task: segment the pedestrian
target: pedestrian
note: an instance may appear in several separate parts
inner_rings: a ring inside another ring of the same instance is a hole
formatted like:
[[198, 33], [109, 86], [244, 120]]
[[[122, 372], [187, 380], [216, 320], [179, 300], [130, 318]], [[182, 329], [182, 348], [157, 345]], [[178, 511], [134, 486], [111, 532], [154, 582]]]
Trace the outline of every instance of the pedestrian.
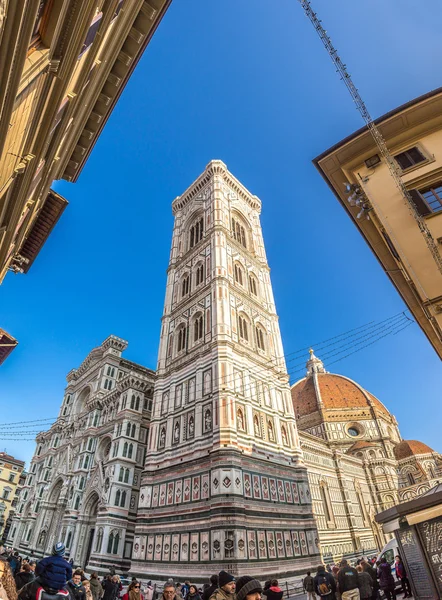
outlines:
[[324, 598], [324, 600], [334, 600], [335, 598], [336, 584], [335, 579], [332, 574], [326, 571], [325, 566], [321, 564], [317, 568], [317, 573], [314, 579], [314, 589], [320, 598]]
[[163, 600], [177, 600], [176, 591], [176, 590], [175, 586], [173, 582], [166, 582], [166, 583], [163, 588], [162, 599]]
[[35, 576], [29, 564], [26, 563], [22, 565], [22, 570], [15, 576], [15, 580], [17, 591], [18, 591], [25, 585], [33, 580], [34, 580]]
[[72, 600], [86, 600], [86, 591], [82, 584], [82, 579], [80, 571], [75, 571], [72, 576], [71, 580], [67, 584], [67, 588], [69, 592], [70, 596]]
[[15, 574], [19, 572], [20, 561], [19, 560], [19, 554], [16, 550], [15, 552], [11, 553], [7, 560], [8, 560], [9, 565], [13, 576], [15, 576]]
[[249, 576], [242, 576], [236, 580], [236, 600], [261, 600], [261, 595], [263, 591], [262, 587], [259, 581]]
[[404, 594], [403, 598], [407, 598], [412, 596], [410, 584], [407, 575], [404, 565], [401, 558], [398, 554], [395, 558], [395, 566], [396, 574], [397, 578], [401, 581], [402, 587], [402, 591]]
[[93, 572], [90, 577], [90, 589], [92, 593], [93, 600], [99, 600], [102, 598], [103, 594], [103, 588], [99, 581], [98, 576], [96, 572]]
[[358, 577], [360, 584], [360, 588], [359, 588], [361, 600], [371, 600], [373, 589], [373, 584], [372, 579], [369, 573], [364, 570], [363, 566], [360, 563], [356, 568], [358, 573]]
[[194, 584], [191, 584], [189, 587], [189, 591], [187, 596], [187, 600], [201, 600], [201, 596], [197, 588]]
[[372, 580], [372, 591], [371, 600], [377, 600], [378, 596], [379, 586], [376, 570], [372, 567], [371, 562], [366, 560], [362, 560], [361, 563], [363, 570], [369, 574]]
[[186, 599], [189, 591], [190, 585], [190, 581], [186, 579], [182, 587], [182, 594], [184, 599]]
[[154, 588], [153, 588], [151, 580], [150, 579], [147, 583], [145, 590], [145, 600], [153, 600], [153, 596]]
[[278, 580], [274, 579], [270, 581], [270, 586], [265, 591], [264, 589], [262, 594], [268, 599], [266, 600], [282, 600], [283, 594], [283, 592], [279, 586]]
[[183, 594], [182, 589], [183, 587], [181, 583], [177, 582], [175, 586], [175, 594], [178, 600], [183, 600]]
[[103, 593], [103, 597], [102, 595], [103, 600], [116, 600], [118, 592], [118, 585], [116, 581], [113, 581], [113, 575], [109, 575], [102, 581]]
[[215, 574], [210, 577], [210, 584], [203, 592], [202, 596], [202, 600], [209, 600], [211, 596], [216, 590], [218, 587], [218, 576], [219, 575]]
[[128, 588], [127, 592], [123, 595], [123, 600], [142, 600], [141, 593], [141, 585], [139, 581], [133, 579], [131, 583]]
[[85, 596], [86, 600], [94, 600], [91, 588], [91, 585], [90, 580], [86, 579], [83, 579], [82, 582], [81, 582], [84, 588], [85, 592]]
[[335, 593], [335, 599], [337, 600], [341, 600], [341, 596], [340, 592], [338, 588], [338, 574], [340, 569], [337, 565], [333, 565], [332, 568], [332, 575], [335, 581], [336, 590]]
[[[43, 588], [50, 588], [53, 590], [61, 590], [66, 587], [67, 583], [72, 577], [72, 566], [64, 559], [65, 547], [61, 541], [53, 545], [52, 555], [44, 558], [38, 562], [35, 570], [35, 574], [38, 578]], [[81, 584], [81, 576], [80, 578], [80, 586]]]
[[8, 561], [0, 558], [0, 595], [2, 598], [6, 596], [6, 600], [17, 600], [17, 595], [16, 586], [11, 568]]
[[29, 563], [29, 565], [33, 573], [35, 574], [35, 571], [37, 563], [35, 560], [31, 560]]
[[342, 600], [358, 600], [360, 599], [358, 574], [355, 568], [351, 567], [346, 559], [341, 560], [341, 567], [338, 574], [338, 585]]
[[386, 600], [396, 600], [395, 583], [394, 578], [391, 571], [391, 565], [384, 559], [378, 563], [378, 569], [377, 573], [379, 581], [380, 588], [384, 593]]
[[112, 577], [112, 581], [116, 584], [117, 588], [117, 593], [116, 597], [119, 598], [123, 597], [122, 596], [123, 587], [121, 581], [120, 577], [118, 575], [114, 574]]
[[311, 571], [308, 571], [306, 576], [303, 581], [303, 589], [304, 591], [307, 595], [307, 600], [314, 600], [316, 599], [315, 592], [314, 579], [311, 575]]
[[226, 571], [223, 570], [218, 573], [218, 588], [212, 595], [209, 600], [234, 600], [235, 590], [235, 577]]

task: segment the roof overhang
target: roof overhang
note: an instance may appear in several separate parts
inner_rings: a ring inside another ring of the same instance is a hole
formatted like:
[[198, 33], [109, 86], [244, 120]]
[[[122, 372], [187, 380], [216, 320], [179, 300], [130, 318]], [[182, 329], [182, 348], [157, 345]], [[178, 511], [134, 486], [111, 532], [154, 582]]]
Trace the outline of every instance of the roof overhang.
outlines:
[[0, 366], [11, 353], [19, 342], [4, 330], [0, 328]]

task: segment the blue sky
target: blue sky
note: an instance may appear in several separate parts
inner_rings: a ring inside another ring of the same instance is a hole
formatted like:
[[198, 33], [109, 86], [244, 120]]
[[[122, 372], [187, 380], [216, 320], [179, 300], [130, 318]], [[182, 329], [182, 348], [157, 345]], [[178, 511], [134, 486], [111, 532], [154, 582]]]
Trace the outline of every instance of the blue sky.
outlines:
[[[313, 29], [295, 0], [226, 0], [222, 3], [203, 0], [174, 1], [135, 71], [76, 185], [58, 181], [54, 187], [71, 202], [27, 276], [8, 274], [0, 292], [0, 324], [21, 342], [0, 370], [2, 423], [57, 416], [67, 373], [111, 333], [130, 341], [125, 356], [155, 369], [172, 225], [171, 201], [188, 187], [212, 158], [222, 159], [237, 178], [263, 201], [262, 224], [286, 354], [370, 321], [384, 319], [406, 308], [372, 254], [311, 163], [314, 157], [362, 125], [361, 119]], [[442, 53], [440, 0], [389, 2], [373, 0], [368, 4], [349, 0], [315, 0], [314, 4], [374, 117], [440, 85], [439, 57]], [[398, 418], [403, 438], [422, 440], [441, 452], [439, 421], [433, 417], [439, 415], [441, 363], [416, 324], [395, 336], [390, 336], [330, 368], [354, 379], [380, 398]], [[34, 442], [4, 440], [0, 437], [0, 447], [27, 461], [33, 454]]]

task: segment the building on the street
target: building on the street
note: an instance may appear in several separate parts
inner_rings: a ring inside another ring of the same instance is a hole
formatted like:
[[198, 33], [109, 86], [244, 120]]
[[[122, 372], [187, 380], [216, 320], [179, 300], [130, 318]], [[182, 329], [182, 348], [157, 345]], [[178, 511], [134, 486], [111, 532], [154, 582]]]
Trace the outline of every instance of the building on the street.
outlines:
[[10, 514], [14, 512], [16, 496], [19, 486], [23, 483], [22, 479], [22, 475], [25, 465], [24, 461], [19, 460], [5, 452], [0, 452], [0, 538], [3, 538]]
[[315, 159], [314, 163], [372, 250], [438, 354], [442, 359], [442, 274], [441, 270], [442, 232], [442, 87], [403, 105], [379, 118], [376, 122], [394, 159], [398, 171], [413, 200], [412, 206], [397, 186], [386, 162], [381, 156], [372, 136], [366, 127], [356, 132], [334, 146]]
[[144, 464], [153, 394], [154, 372], [121, 357], [128, 344], [123, 340], [111, 335], [98, 347], [91, 351], [79, 368], [71, 370], [66, 377], [68, 381], [58, 419], [50, 429], [37, 435], [37, 448], [30, 465], [28, 477], [20, 495], [16, 514], [12, 520], [8, 542], [24, 554], [39, 557], [49, 553], [55, 541], [62, 539], [67, 547], [67, 556], [75, 558], [75, 563], [106, 572], [111, 565], [126, 571], [130, 566], [141, 473]]
[[261, 201], [247, 190], [227, 169], [223, 162], [214, 159], [183, 194], [173, 201], [174, 226], [163, 317], [147, 458], [142, 478], [131, 573], [143, 578], [166, 579], [172, 571], [179, 580], [205, 581], [213, 573], [225, 568], [235, 574], [246, 572], [262, 579], [274, 576], [289, 578], [319, 561], [317, 533], [290, 393], [289, 382], [260, 222]]
[[105, 574], [111, 565], [143, 578], [164, 580], [171, 576], [199, 581], [224, 568], [236, 574], [246, 572], [262, 579], [275, 575], [287, 580], [316, 565], [321, 557], [328, 562], [377, 552], [387, 539], [373, 516], [398, 502], [422, 495], [442, 477], [442, 457], [420, 441], [402, 440], [396, 419], [382, 402], [354, 381], [342, 375], [327, 373], [321, 360], [311, 350], [306, 376], [290, 387], [260, 223], [261, 201], [236, 180], [221, 161], [211, 161], [202, 175], [172, 204], [175, 220], [156, 373], [122, 358], [127, 343], [113, 335], [91, 352], [79, 368], [70, 371], [58, 422], [37, 437], [37, 448], [12, 521], [7, 542], [27, 554], [43, 556], [57, 538], [63, 540], [75, 563]]
[[421, 442], [410, 440], [402, 440], [397, 421], [382, 402], [356, 382], [345, 376], [326, 372], [322, 362], [311, 350], [306, 376], [292, 386], [292, 398], [304, 460], [307, 467], [314, 512], [316, 519], [322, 556], [327, 562], [338, 561], [343, 555], [347, 558], [376, 553], [388, 541], [375, 519], [376, 514], [396, 504], [424, 494], [442, 478], [442, 456]]
[[49, 188], [56, 179], [76, 180], [132, 72], [172, 0], [59, 0], [0, 1], [0, 174], [0, 284], [8, 270], [26, 273], [68, 203]]
[[23, 469], [19, 474], [18, 482], [13, 499], [11, 505], [8, 516], [5, 522], [2, 537], [3, 540], [6, 540], [9, 536], [10, 529], [12, 522], [13, 518], [16, 514], [17, 508], [21, 494], [21, 492], [25, 484], [28, 473]]
[[0, 328], [0, 366], [4, 362], [18, 344], [18, 341], [3, 329]]

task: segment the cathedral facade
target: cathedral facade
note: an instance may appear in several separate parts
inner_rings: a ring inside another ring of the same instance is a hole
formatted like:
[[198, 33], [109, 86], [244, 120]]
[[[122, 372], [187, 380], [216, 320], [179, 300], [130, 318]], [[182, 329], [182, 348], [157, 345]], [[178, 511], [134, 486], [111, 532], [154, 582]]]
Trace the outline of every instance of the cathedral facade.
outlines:
[[104, 574], [111, 565], [144, 579], [164, 580], [171, 576], [200, 581], [223, 568], [238, 575], [246, 572], [262, 579], [274, 576], [289, 580], [317, 564], [321, 557], [328, 562], [378, 551], [386, 539], [373, 520], [376, 513], [397, 502], [427, 490], [442, 473], [439, 455], [420, 442], [402, 441], [396, 420], [378, 399], [345, 376], [326, 373], [322, 362], [311, 353], [305, 377], [290, 388], [259, 217], [262, 204], [227, 169], [222, 161], [211, 161], [202, 175], [173, 203], [174, 225], [156, 373], [121, 357], [128, 343], [112, 335], [89, 354], [80, 367], [70, 372], [58, 420], [49, 430], [38, 435], [36, 449], [7, 542], [23, 553], [39, 557], [48, 553], [55, 540], [62, 539], [75, 563]]

